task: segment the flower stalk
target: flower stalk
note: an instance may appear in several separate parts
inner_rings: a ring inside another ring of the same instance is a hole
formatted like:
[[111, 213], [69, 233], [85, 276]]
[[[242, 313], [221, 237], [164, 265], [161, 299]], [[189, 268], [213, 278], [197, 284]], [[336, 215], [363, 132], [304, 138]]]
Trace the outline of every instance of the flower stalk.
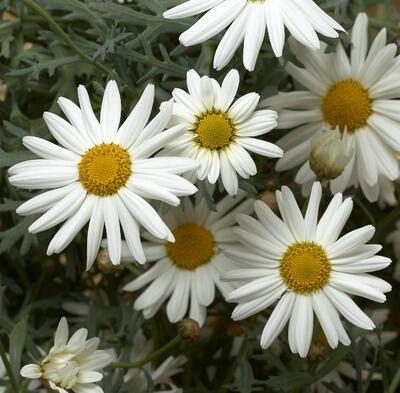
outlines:
[[178, 334], [170, 341], [165, 345], [157, 350], [153, 352], [144, 358], [134, 362], [114, 362], [109, 366], [115, 368], [130, 369], [135, 368], [140, 368], [146, 364], [156, 359], [169, 352], [176, 346], [182, 342], [182, 337]]

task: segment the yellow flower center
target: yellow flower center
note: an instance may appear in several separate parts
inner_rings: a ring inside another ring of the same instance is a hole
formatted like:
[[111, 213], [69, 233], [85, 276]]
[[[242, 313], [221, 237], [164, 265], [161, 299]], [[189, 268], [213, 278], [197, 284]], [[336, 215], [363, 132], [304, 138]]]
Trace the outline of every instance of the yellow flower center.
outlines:
[[323, 288], [327, 283], [329, 279], [331, 270], [330, 262], [324, 249], [319, 245], [310, 241], [305, 241], [292, 244], [282, 256], [280, 266], [280, 273], [283, 280], [289, 289], [299, 294], [310, 294]]
[[328, 90], [322, 102], [322, 110], [325, 121], [333, 127], [339, 127], [340, 131], [344, 131], [346, 126], [348, 132], [353, 132], [367, 124], [367, 120], [372, 112], [372, 104], [368, 93], [359, 82], [350, 79], [341, 81], [331, 86]]
[[227, 114], [223, 113], [208, 113], [201, 117], [198, 121], [195, 127], [196, 138], [199, 145], [210, 150], [222, 149], [229, 145], [233, 139], [235, 130]]
[[168, 242], [166, 245], [167, 254], [176, 266], [182, 269], [190, 270], [194, 270], [198, 267], [209, 262], [214, 254], [214, 248], [215, 244], [213, 235], [201, 225], [189, 223], [191, 224], [184, 224], [176, 228], [173, 232], [175, 239], [175, 243]]
[[131, 158], [128, 152], [117, 144], [100, 144], [93, 147], [86, 152], [79, 163], [78, 168], [80, 181], [85, 189], [91, 194], [99, 196], [107, 196], [115, 194], [120, 188], [124, 186], [132, 173], [132, 165]]

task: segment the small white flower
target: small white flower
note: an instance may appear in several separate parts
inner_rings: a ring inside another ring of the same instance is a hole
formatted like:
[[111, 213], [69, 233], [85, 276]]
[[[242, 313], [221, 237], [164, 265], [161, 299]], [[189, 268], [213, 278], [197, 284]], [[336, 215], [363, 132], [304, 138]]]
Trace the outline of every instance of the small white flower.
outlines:
[[[174, 323], [182, 319], [189, 308], [189, 317], [201, 325], [205, 322], [207, 308], [213, 301], [215, 297], [215, 286], [225, 296], [234, 288], [231, 284], [220, 281], [220, 276], [223, 272], [231, 270], [236, 264], [224, 253], [232, 247], [245, 254], [245, 249], [237, 244], [233, 234], [234, 216], [238, 212], [248, 213], [252, 212], [253, 200], [249, 199], [239, 204], [243, 199], [246, 193], [241, 193], [234, 199], [228, 196], [216, 204], [217, 212], [209, 210], [204, 200], [198, 205], [194, 207], [189, 198], [185, 198], [181, 207], [171, 209], [164, 218], [172, 229], [175, 237], [175, 243], [165, 242], [145, 235], [150, 241], [143, 244], [147, 260], [156, 262], [152, 267], [124, 287], [125, 291], [135, 291], [150, 284], [136, 300], [134, 306], [138, 310], [143, 310], [145, 318], [151, 318], [166, 300], [170, 297], [167, 303], [167, 315], [169, 320]], [[123, 246], [123, 256], [128, 260], [132, 260], [128, 249]]]
[[303, 69], [289, 62], [285, 70], [306, 89], [298, 91], [278, 94], [265, 100], [262, 104], [278, 110], [279, 117], [278, 128], [295, 128], [278, 142], [286, 154], [277, 162], [276, 170], [283, 171], [302, 165], [295, 181], [304, 184], [312, 178], [312, 171], [309, 164], [311, 141], [315, 134], [321, 131], [338, 127], [341, 132], [347, 132], [355, 148], [353, 157], [340, 176], [330, 181], [331, 193], [342, 192], [350, 186], [360, 186], [367, 199], [372, 202], [377, 201], [380, 193], [385, 193], [384, 200], [389, 201], [394, 199], [382, 186], [399, 178], [400, 134], [398, 130], [400, 126], [400, 101], [395, 99], [400, 97], [400, 57], [396, 55], [396, 47], [394, 43], [386, 45], [386, 30], [382, 29], [374, 40], [368, 52], [368, 19], [366, 14], [362, 13], [357, 16], [352, 33], [352, 42], [350, 59], [340, 42], [335, 53], [325, 53], [326, 45], [316, 52], [311, 51], [292, 40], [290, 45], [299, 62], [303, 64]]
[[52, 389], [60, 393], [67, 393], [71, 391], [75, 393], [103, 393], [103, 390], [96, 383], [102, 380], [103, 375], [100, 371], [112, 361], [112, 356], [104, 350], [97, 350], [100, 340], [96, 337], [87, 340], [87, 330], [82, 328], [75, 332], [68, 341], [69, 333], [67, 320], [63, 317], [60, 321], [55, 334], [54, 344], [49, 352], [39, 364], [30, 364], [23, 367], [20, 372], [23, 377], [31, 379], [40, 379], [46, 383]]
[[[200, 77], [193, 69], [187, 73], [187, 84], [189, 93], [181, 89], [176, 88], [172, 93], [175, 101], [173, 109], [172, 124], [185, 126], [187, 132], [179, 136], [162, 151], [163, 155], [178, 155], [195, 159], [200, 163], [196, 174], [200, 181], [207, 178], [210, 183], [214, 184], [220, 176], [226, 191], [231, 195], [235, 195], [238, 190], [238, 179], [237, 174], [246, 179], [257, 173], [256, 165], [247, 150], [268, 157], [281, 157], [283, 153], [281, 149], [275, 145], [255, 137], [266, 134], [277, 126], [277, 116], [275, 111], [267, 110], [255, 110], [259, 101], [259, 95], [255, 93], [246, 94], [234, 102], [240, 81], [239, 74], [236, 70], [231, 70], [226, 76], [221, 86], [217, 81], [206, 76]], [[197, 177], [195, 173], [192, 180]]]
[[165, 12], [163, 17], [173, 19], [178, 19], [200, 14], [206, 12], [204, 16], [180, 36], [180, 42], [186, 46], [194, 45], [205, 41], [215, 36], [229, 26], [217, 49], [214, 59], [214, 68], [219, 70], [227, 65], [242, 42], [244, 42], [243, 57], [243, 63], [246, 69], [253, 71], [267, 30], [272, 48], [275, 56], [281, 57], [285, 41], [285, 26], [299, 42], [313, 49], [318, 49], [320, 44], [316, 31], [325, 36], [336, 38], [338, 34], [335, 29], [343, 32], [343, 28], [323, 11], [311, 0], [189, 0]]
[[[151, 378], [153, 383], [153, 393], [182, 393], [182, 389], [178, 388], [173, 382], [172, 377], [182, 371], [182, 366], [186, 363], [187, 359], [183, 355], [176, 357], [170, 356], [156, 367], [150, 363], [147, 364], [143, 367]], [[122, 390], [124, 392], [146, 393], [149, 389], [147, 376], [142, 369], [130, 369], [124, 377], [124, 384]], [[154, 350], [152, 340], [147, 340], [142, 331], [139, 329], [134, 338], [134, 344], [130, 356], [130, 361], [136, 361], [146, 357]]]
[[154, 153], [185, 132], [184, 127], [179, 126], [163, 131], [170, 119], [173, 105], [172, 101], [165, 104], [163, 110], [148, 124], [154, 98], [154, 85], [148, 85], [138, 103], [124, 122], [120, 126], [121, 110], [121, 100], [116, 81], [109, 81], [104, 93], [99, 122], [94, 113], [85, 87], [81, 85], [78, 89], [80, 108], [68, 99], [60, 98], [58, 102], [69, 122], [54, 114], [46, 112], [44, 118], [49, 130], [63, 148], [38, 137], [24, 137], [23, 144], [42, 159], [21, 162], [9, 169], [11, 185], [30, 189], [52, 189], [33, 198], [21, 205], [16, 212], [21, 215], [45, 213], [28, 228], [30, 232], [35, 233], [46, 230], [62, 222], [66, 221], [50, 242], [47, 251], [48, 255], [61, 252], [72, 240], [85, 224], [89, 221], [87, 248], [87, 268], [91, 268], [100, 246], [104, 225], [108, 236], [110, 257], [113, 264], [119, 264], [121, 251], [121, 225], [129, 248], [136, 259], [145, 262], [139, 234], [139, 224], [143, 226], [156, 237], [173, 241], [173, 235], [147, 200], [152, 199], [159, 200], [175, 206], [179, 204], [179, 196], [192, 194], [197, 190], [192, 184], [178, 175], [196, 167], [195, 161], [177, 157], [150, 158]]
[[350, 198], [343, 200], [340, 192], [334, 196], [322, 217], [318, 220], [318, 213], [321, 196], [321, 185], [316, 181], [312, 189], [307, 210], [304, 218], [291, 191], [286, 186], [276, 193], [278, 204], [282, 219], [278, 218], [267, 205], [260, 201], [255, 202], [255, 209], [258, 220], [242, 214], [236, 216], [240, 227], [235, 230], [240, 242], [248, 248], [247, 254], [229, 249], [225, 253], [242, 264], [241, 268], [225, 273], [222, 279], [230, 281], [240, 281], [244, 284], [227, 296], [227, 301], [239, 303], [232, 315], [233, 320], [240, 320], [262, 311], [274, 303], [278, 301], [264, 328], [261, 339], [262, 348], [268, 348], [277, 337], [289, 320], [289, 344], [293, 353], [298, 353], [304, 358], [308, 353], [313, 333], [314, 311], [331, 347], [336, 348], [339, 342], [349, 346], [350, 340], [340, 320], [339, 313], [355, 325], [365, 329], [374, 329], [374, 323], [356, 304], [348, 294], [361, 296], [377, 302], [384, 302], [386, 298], [384, 293], [390, 291], [391, 287], [387, 282], [368, 273], [385, 268], [391, 263], [391, 259], [375, 254], [381, 249], [381, 245], [365, 244], [374, 235], [374, 228], [370, 225], [357, 229], [339, 237], [351, 213], [353, 204]]

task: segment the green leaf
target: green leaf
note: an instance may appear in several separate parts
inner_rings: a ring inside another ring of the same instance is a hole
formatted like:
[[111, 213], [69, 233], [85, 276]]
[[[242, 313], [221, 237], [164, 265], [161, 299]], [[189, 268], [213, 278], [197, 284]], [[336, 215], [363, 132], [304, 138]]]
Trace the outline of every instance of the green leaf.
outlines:
[[24, 317], [15, 325], [10, 335], [9, 349], [10, 363], [15, 377], [17, 381], [19, 380], [21, 361], [21, 356], [24, 348], [27, 332], [27, 319], [28, 318]]
[[312, 377], [308, 373], [302, 372], [291, 372], [293, 373], [288, 373], [278, 376], [274, 376], [269, 378], [266, 383], [269, 386], [273, 388], [277, 388], [281, 389], [285, 392], [292, 392], [296, 389], [298, 389], [305, 385], [311, 383]]
[[312, 377], [312, 381], [316, 381], [322, 378], [336, 368], [340, 363], [350, 352], [350, 347], [342, 346], [333, 351], [331, 355], [325, 362], [322, 367], [318, 369], [318, 370]]
[[28, 151], [20, 151], [6, 152], [1, 149], [0, 150], [0, 168], [9, 167], [13, 165], [22, 161], [33, 159], [36, 158], [34, 154]]

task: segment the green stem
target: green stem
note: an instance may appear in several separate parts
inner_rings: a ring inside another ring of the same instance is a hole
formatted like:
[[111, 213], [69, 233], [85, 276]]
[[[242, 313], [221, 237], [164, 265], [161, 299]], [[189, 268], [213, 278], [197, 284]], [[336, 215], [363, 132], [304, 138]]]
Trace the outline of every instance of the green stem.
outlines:
[[225, 387], [225, 385], [229, 383], [232, 379], [237, 368], [239, 362], [245, 354], [247, 349], [246, 344], [244, 339], [238, 354], [232, 362], [230, 367], [228, 371], [222, 381], [217, 390], [217, 393], [222, 393], [228, 391]]
[[12, 369], [9, 361], [7, 357], [6, 352], [3, 345], [1, 341], [0, 342], [0, 355], [9, 378], [11, 385], [12, 389], [15, 393], [19, 393], [18, 386]]
[[383, 239], [383, 234], [388, 231], [388, 227], [398, 219], [400, 219], [400, 205], [397, 205], [392, 211], [384, 216], [384, 218], [377, 223], [377, 229], [373, 239], [380, 241], [382, 236]]
[[178, 335], [170, 341], [165, 345], [157, 350], [146, 357], [137, 361], [133, 362], [116, 362], [111, 364], [110, 367], [117, 368], [129, 369], [134, 368], [139, 368], [168, 352], [181, 342], [181, 337], [182, 336]]
[[388, 393], [395, 393], [397, 390], [398, 385], [399, 387], [400, 381], [400, 366], [396, 373], [393, 379], [387, 392]]
[[108, 75], [113, 73], [117, 79], [125, 85], [115, 73], [107, 67], [91, 58], [86, 54], [74, 43], [64, 31], [61, 27], [52, 17], [47, 11], [42, 8], [32, 0], [22, 0], [22, 2], [45, 20], [53, 32], [59, 36], [69, 47], [70, 49], [82, 58], [82, 59]]

